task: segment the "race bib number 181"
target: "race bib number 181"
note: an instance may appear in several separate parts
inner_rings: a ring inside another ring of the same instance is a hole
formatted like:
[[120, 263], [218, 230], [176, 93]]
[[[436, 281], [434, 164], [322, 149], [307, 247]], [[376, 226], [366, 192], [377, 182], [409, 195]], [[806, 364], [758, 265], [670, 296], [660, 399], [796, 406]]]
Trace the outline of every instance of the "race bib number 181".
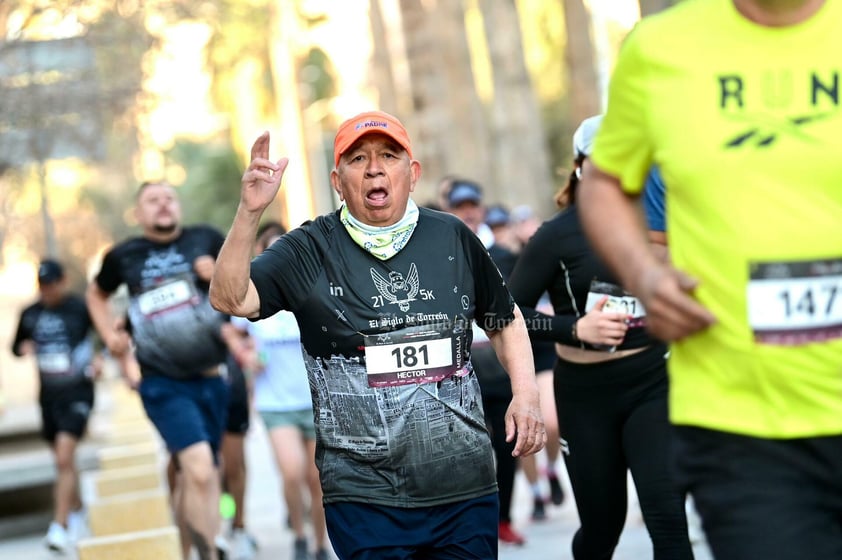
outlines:
[[434, 325], [411, 327], [376, 335], [368, 335], [364, 337], [365, 347], [366, 371], [370, 387], [377, 387], [436, 382], [451, 376], [455, 371], [464, 365], [464, 349], [459, 347], [462, 339], [454, 336], [451, 328]]
[[842, 337], [842, 258], [830, 260], [752, 263], [747, 294], [749, 322], [756, 342], [764, 344], [785, 345], [797, 345], [834, 339]]

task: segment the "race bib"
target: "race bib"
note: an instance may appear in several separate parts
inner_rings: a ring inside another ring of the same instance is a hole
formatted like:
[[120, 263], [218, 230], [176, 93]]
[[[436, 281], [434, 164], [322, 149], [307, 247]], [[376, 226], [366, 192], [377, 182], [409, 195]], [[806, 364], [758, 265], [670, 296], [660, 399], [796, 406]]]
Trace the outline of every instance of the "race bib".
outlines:
[[438, 325], [425, 325], [372, 335], [364, 336], [366, 368], [369, 386], [378, 387], [436, 382], [451, 376], [464, 365], [465, 347], [463, 349], [464, 337], [454, 336], [452, 329]]
[[142, 293], [137, 297], [138, 307], [141, 313], [147, 317], [160, 314], [187, 304], [193, 304], [198, 302], [198, 298], [189, 280], [183, 278], [179, 278]]
[[626, 314], [631, 316], [628, 322], [628, 327], [644, 327], [646, 312], [640, 300], [626, 292], [623, 288], [612, 283], [593, 280], [591, 284], [587, 298], [585, 308], [586, 313], [592, 310], [601, 299], [608, 296], [608, 300], [603, 307], [603, 311], [621, 313]]
[[70, 354], [66, 352], [59, 352], [55, 353], [38, 353], [37, 360], [39, 371], [46, 375], [59, 376], [70, 375], [72, 362]]
[[747, 291], [748, 318], [756, 343], [790, 346], [842, 338], [842, 259], [808, 261], [752, 263]]

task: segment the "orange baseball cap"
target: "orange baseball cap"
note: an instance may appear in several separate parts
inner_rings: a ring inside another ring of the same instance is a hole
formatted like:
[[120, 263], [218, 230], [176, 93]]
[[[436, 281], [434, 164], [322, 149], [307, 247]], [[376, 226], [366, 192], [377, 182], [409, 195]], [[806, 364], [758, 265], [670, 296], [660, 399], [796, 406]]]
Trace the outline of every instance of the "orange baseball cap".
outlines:
[[361, 113], [343, 122], [337, 132], [334, 143], [334, 152], [335, 166], [338, 166], [341, 155], [362, 136], [372, 133], [378, 133], [387, 135], [405, 149], [411, 159], [412, 157], [411, 144], [406, 129], [396, 117], [381, 111], [370, 111]]

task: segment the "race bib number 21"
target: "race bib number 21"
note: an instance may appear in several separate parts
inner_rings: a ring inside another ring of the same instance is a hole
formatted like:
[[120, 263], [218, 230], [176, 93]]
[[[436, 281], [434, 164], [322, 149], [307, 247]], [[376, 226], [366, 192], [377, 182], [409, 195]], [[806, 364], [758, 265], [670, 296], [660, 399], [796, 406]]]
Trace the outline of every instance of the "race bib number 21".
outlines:
[[747, 292], [749, 322], [758, 343], [780, 345], [796, 345], [842, 338], [842, 259], [826, 260], [767, 263], [753, 263], [750, 270], [750, 279]]

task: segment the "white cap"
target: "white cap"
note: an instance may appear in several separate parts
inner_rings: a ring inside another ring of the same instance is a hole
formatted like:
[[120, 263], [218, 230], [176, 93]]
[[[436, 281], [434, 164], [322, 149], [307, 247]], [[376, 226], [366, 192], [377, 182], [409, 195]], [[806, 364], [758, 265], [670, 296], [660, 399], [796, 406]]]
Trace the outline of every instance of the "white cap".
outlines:
[[581, 155], [588, 157], [591, 155], [594, 141], [604, 116], [600, 114], [588, 118], [583, 121], [576, 130], [573, 136], [573, 147], [574, 157], [577, 158]]

